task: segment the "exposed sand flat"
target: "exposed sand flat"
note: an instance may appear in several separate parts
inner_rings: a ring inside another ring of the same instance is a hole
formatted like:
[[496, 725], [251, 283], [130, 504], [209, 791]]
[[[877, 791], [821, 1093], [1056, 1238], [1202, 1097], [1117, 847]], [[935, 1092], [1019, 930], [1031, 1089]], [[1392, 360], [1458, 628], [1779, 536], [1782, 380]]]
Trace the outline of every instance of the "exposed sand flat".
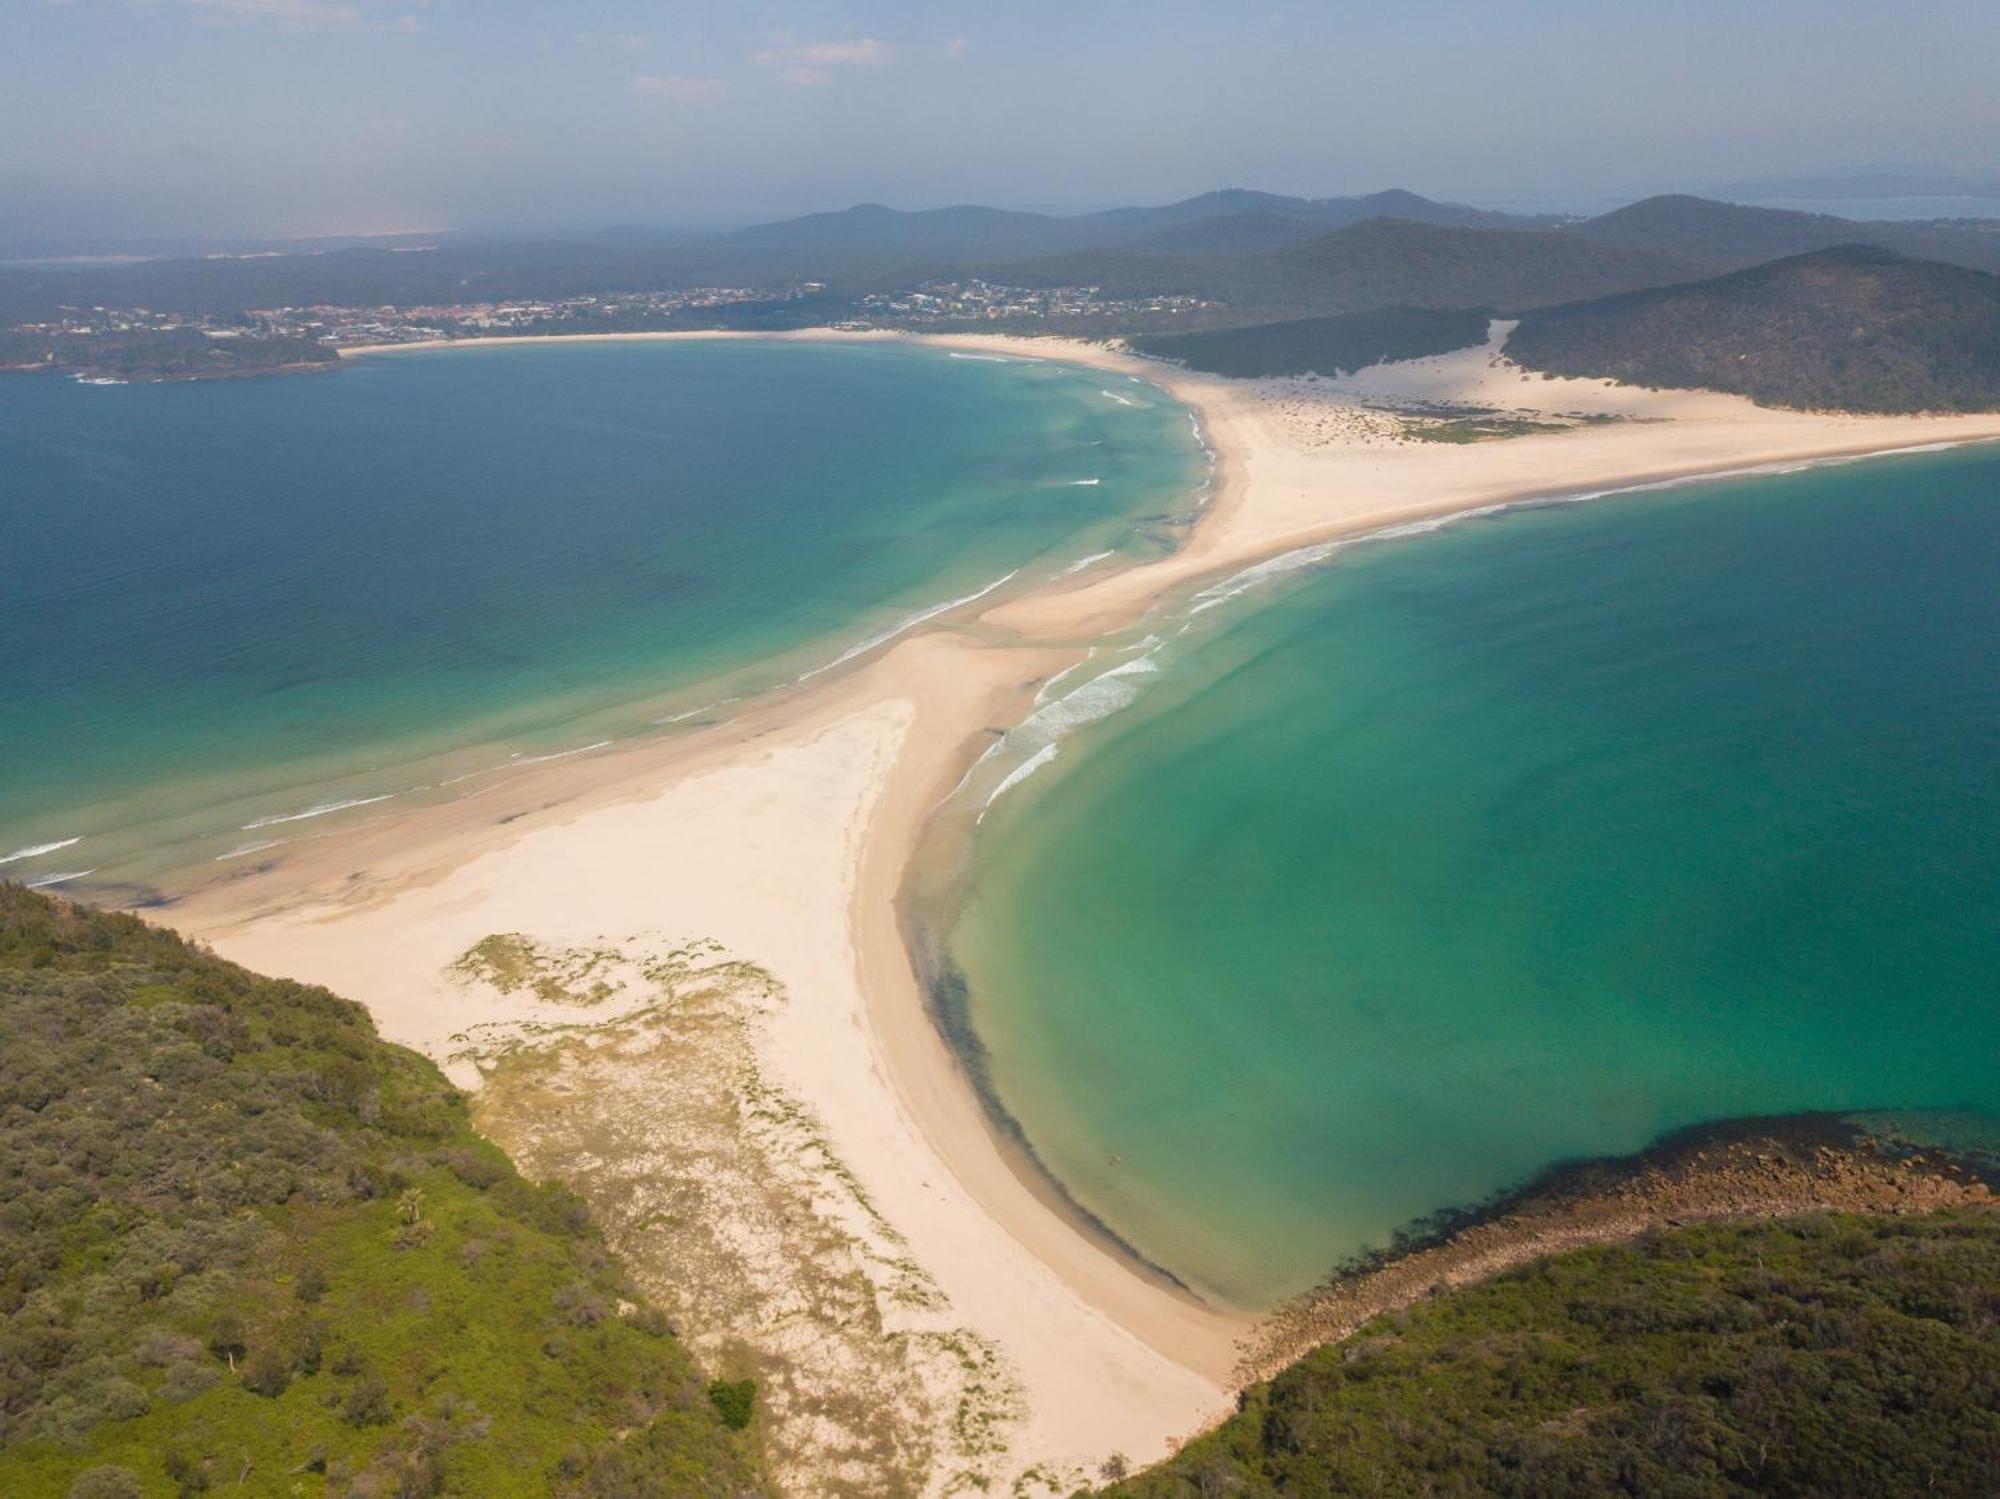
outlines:
[[[1157, 381], [1196, 409], [1219, 465], [1215, 500], [1181, 552], [1151, 565], [1080, 578], [997, 604], [968, 604], [835, 671], [746, 705], [725, 724], [515, 773], [469, 797], [294, 849], [270, 868], [200, 891], [168, 914], [175, 924], [256, 969], [324, 983], [369, 1005], [386, 1035], [445, 1058], [466, 1026], [502, 1015], [444, 971], [472, 942], [501, 931], [567, 944], [647, 932], [712, 940], [777, 977], [790, 1001], [759, 1037], [763, 1065], [818, 1116], [826, 1137], [949, 1300], [954, 1317], [1003, 1349], [1025, 1391], [1028, 1411], [1013, 1440], [1012, 1472], [1042, 1463], [1076, 1472], [1116, 1451], [1145, 1462], [1226, 1409], [1243, 1319], [1201, 1305], [1074, 1225], [1005, 1151], [928, 1016], [904, 947], [894, 902], [928, 814], [996, 729], [1019, 719], [1037, 683], [1074, 661], [1093, 636], [1135, 622], [1162, 594], [1341, 533], [1515, 499], [1934, 443], [2000, 437], [2000, 418], [1835, 418], [1769, 412], [1728, 396], [1627, 391], [1596, 382], [1526, 380], [1482, 349], [1330, 382], [1240, 383], [1199, 376], [1082, 344], [967, 336], [939, 342], [1008, 357], [1056, 357]], [[1392, 444], [1355, 403], [1448, 400], [1549, 412], [1599, 411], [1637, 419], [1469, 445]]]

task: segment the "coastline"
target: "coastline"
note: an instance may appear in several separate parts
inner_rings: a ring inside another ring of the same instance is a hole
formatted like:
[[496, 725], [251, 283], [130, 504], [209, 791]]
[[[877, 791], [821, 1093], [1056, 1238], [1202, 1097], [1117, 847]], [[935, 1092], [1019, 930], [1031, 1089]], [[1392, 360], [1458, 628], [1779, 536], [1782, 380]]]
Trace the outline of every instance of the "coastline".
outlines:
[[1368, 1257], [1276, 1310], [1244, 1357], [1245, 1382], [1269, 1379], [1314, 1347], [1342, 1339], [1376, 1316], [1413, 1305], [1439, 1289], [1475, 1284], [1533, 1260], [1583, 1247], [1629, 1241], [1659, 1227], [1718, 1220], [1793, 1216], [1826, 1211], [1894, 1216], [1960, 1208], [1996, 1209], [1994, 1159], [1901, 1140], [1868, 1114], [1810, 1113], [1722, 1120], [1674, 1131], [1636, 1154], [1557, 1164], [1523, 1186], [1482, 1204], [1442, 1215], [1381, 1256]]
[[[444, 971], [469, 942], [503, 930], [577, 940], [644, 929], [713, 940], [772, 971], [793, 997], [760, 1041], [765, 1065], [817, 1113], [833, 1145], [966, 1321], [996, 1341], [1017, 1368], [1029, 1405], [1013, 1448], [1017, 1464], [1092, 1465], [1113, 1449], [1144, 1462], [1226, 1410], [1252, 1318], [1200, 1304], [1082, 1230], [1007, 1147], [935, 1026], [911, 963], [897, 902], [931, 812], [995, 732], [1019, 720], [1039, 683], [1081, 658], [1092, 639], [1136, 623], [1163, 599], [1303, 547], [1514, 504], [2000, 437], [2000, 418], [1821, 417], [1763, 410], [1737, 398], [1514, 377], [1483, 349], [1325, 382], [1232, 382], [1069, 341], [954, 334], [920, 341], [948, 349], [1084, 365], [1158, 384], [1193, 411], [1216, 464], [1212, 497], [1183, 547], [1158, 561], [1066, 579], [981, 609], [976, 599], [696, 732], [526, 769], [464, 798], [334, 837], [197, 893], [158, 915], [250, 967], [326, 984], [369, 1005], [385, 1035], [441, 1057], [482, 1013]], [[1459, 447], [1383, 443], [1345, 430], [1340, 412], [1376, 400], [1436, 399], [1425, 392], [1621, 415], [1621, 421]], [[607, 339], [765, 338], [919, 340], [907, 334], [674, 333], [469, 340], [448, 347]], [[437, 345], [342, 350], [346, 356]]]

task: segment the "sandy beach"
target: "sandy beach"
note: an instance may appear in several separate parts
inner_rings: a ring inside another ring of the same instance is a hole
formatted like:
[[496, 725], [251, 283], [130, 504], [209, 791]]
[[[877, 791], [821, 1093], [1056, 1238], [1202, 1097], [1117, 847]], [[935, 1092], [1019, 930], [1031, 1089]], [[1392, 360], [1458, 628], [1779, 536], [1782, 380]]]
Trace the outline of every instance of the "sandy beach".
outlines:
[[[1223, 381], [1083, 343], [967, 335], [928, 341], [1005, 358], [1055, 358], [1157, 383], [1194, 411], [1217, 464], [1213, 499], [1183, 546], [1158, 562], [1083, 576], [932, 618], [877, 650], [695, 730], [523, 769], [464, 798], [302, 846], [267, 867], [197, 891], [161, 915], [253, 969], [323, 984], [368, 1006], [385, 1036], [429, 1053], [469, 1087], [480, 1074], [460, 1053], [475, 1026], [549, 1019], [539, 1000], [465, 982], [452, 965], [471, 946], [498, 932], [575, 946], [612, 940], [650, 952], [704, 940], [769, 973], [788, 997], [755, 1031], [759, 1064], [771, 1083], [812, 1113], [827, 1143], [937, 1287], [944, 1305], [909, 1317], [969, 1329], [1001, 1351], [1023, 1396], [992, 1474], [1090, 1475], [1113, 1452], [1147, 1463], [1228, 1410], [1252, 1317], [1202, 1303], [1078, 1224], [997, 1135], [929, 1015], [906, 949], [896, 902], [930, 814], [993, 735], [1022, 717], [1038, 684], [1078, 660], [1094, 639], [1139, 622], [1157, 602], [1305, 545], [1530, 498], [1593, 494], [1687, 478], [2000, 437], [2000, 417], [1859, 417], [1772, 412], [1733, 397], [1527, 377], [1487, 347], [1331, 380]], [[1463, 444], [1412, 441], [1394, 411], [1420, 402], [1469, 404], [1560, 418], [1528, 435]], [[904, 336], [810, 332], [809, 340]]]

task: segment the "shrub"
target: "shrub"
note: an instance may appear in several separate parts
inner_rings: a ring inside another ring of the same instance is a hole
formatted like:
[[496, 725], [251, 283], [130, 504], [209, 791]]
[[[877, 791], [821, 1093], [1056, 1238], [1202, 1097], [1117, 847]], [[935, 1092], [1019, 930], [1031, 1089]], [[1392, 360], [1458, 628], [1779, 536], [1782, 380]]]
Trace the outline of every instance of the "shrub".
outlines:
[[363, 1427], [387, 1424], [393, 1416], [388, 1389], [381, 1379], [371, 1374], [362, 1376], [349, 1391], [342, 1405], [342, 1417], [350, 1426]]
[[161, 1397], [171, 1403], [183, 1403], [204, 1394], [218, 1383], [220, 1375], [213, 1365], [184, 1360], [169, 1365], [159, 1392]]
[[215, 1356], [232, 1362], [243, 1357], [247, 1351], [246, 1333], [241, 1317], [233, 1311], [225, 1310], [217, 1316], [210, 1332], [207, 1346]]
[[755, 1393], [754, 1381], [746, 1379], [734, 1382], [718, 1380], [711, 1382], [708, 1388], [709, 1398], [726, 1427], [732, 1430], [742, 1430], [750, 1424], [754, 1413]]
[[290, 1382], [292, 1371], [292, 1360], [275, 1346], [265, 1345], [260, 1347], [245, 1360], [241, 1376], [242, 1385], [253, 1393], [269, 1398], [275, 1398], [284, 1393]]

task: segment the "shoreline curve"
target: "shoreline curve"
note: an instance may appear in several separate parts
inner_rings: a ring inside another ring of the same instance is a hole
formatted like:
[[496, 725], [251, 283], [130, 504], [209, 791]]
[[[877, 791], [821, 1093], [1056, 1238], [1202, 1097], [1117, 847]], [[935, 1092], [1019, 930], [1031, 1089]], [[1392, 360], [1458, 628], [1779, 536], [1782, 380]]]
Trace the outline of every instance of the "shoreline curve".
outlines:
[[[339, 835], [211, 884], [153, 915], [262, 970], [328, 984], [369, 1005], [389, 1038], [436, 1047], [459, 1020], [430, 980], [401, 968], [448, 954], [466, 915], [525, 909], [503, 879], [583, 853], [606, 887], [585, 893], [610, 908], [713, 902], [801, 993], [809, 976], [820, 1012], [776, 1048], [776, 1067], [819, 1110], [842, 1153], [965, 1314], [1013, 1356], [1030, 1399], [1021, 1458], [1074, 1462], [1115, 1449], [1146, 1459], [1226, 1409], [1251, 1319], [1179, 1292], [1087, 1232], [1026, 1177], [932, 1019], [898, 910], [906, 876], [931, 814], [993, 732], [1019, 720], [1039, 684], [1082, 657], [1091, 640], [1136, 623], [1166, 595], [1296, 550], [1402, 524], [1587, 493], [1601, 494], [1788, 466], [2000, 438], [2000, 417], [1844, 417], [1767, 411], [1731, 396], [1633, 391], [1586, 381], [1516, 382], [1491, 348], [1315, 384], [1323, 411], [1399, 397], [1399, 382], [1616, 409], [1627, 420], [1465, 447], [1385, 446], [1292, 418], [1299, 382], [1229, 382], [1091, 345], [979, 335], [925, 337], [821, 332], [589, 335], [568, 339], [895, 339], [948, 349], [1085, 365], [1147, 379], [1193, 411], [1214, 460], [1213, 495], [1181, 547], [1163, 559], [1065, 578], [976, 610], [972, 600], [809, 680], [767, 694], [714, 726], [528, 769], [464, 798]], [[719, 894], [690, 888], [657, 847], [619, 830], [686, 787], [749, 816], [791, 778], [807, 777], [844, 811], [839, 828], [776, 827], [772, 849], [793, 835], [827, 859], [801, 871], [832, 875], [772, 921], [767, 867], [718, 870]], [[858, 1075], [833, 1078], [817, 1046], [843, 1049]], [[564, 892], [536, 887], [527, 894], [563, 911]], [[467, 341], [454, 347], [552, 341], [521, 338]]]

